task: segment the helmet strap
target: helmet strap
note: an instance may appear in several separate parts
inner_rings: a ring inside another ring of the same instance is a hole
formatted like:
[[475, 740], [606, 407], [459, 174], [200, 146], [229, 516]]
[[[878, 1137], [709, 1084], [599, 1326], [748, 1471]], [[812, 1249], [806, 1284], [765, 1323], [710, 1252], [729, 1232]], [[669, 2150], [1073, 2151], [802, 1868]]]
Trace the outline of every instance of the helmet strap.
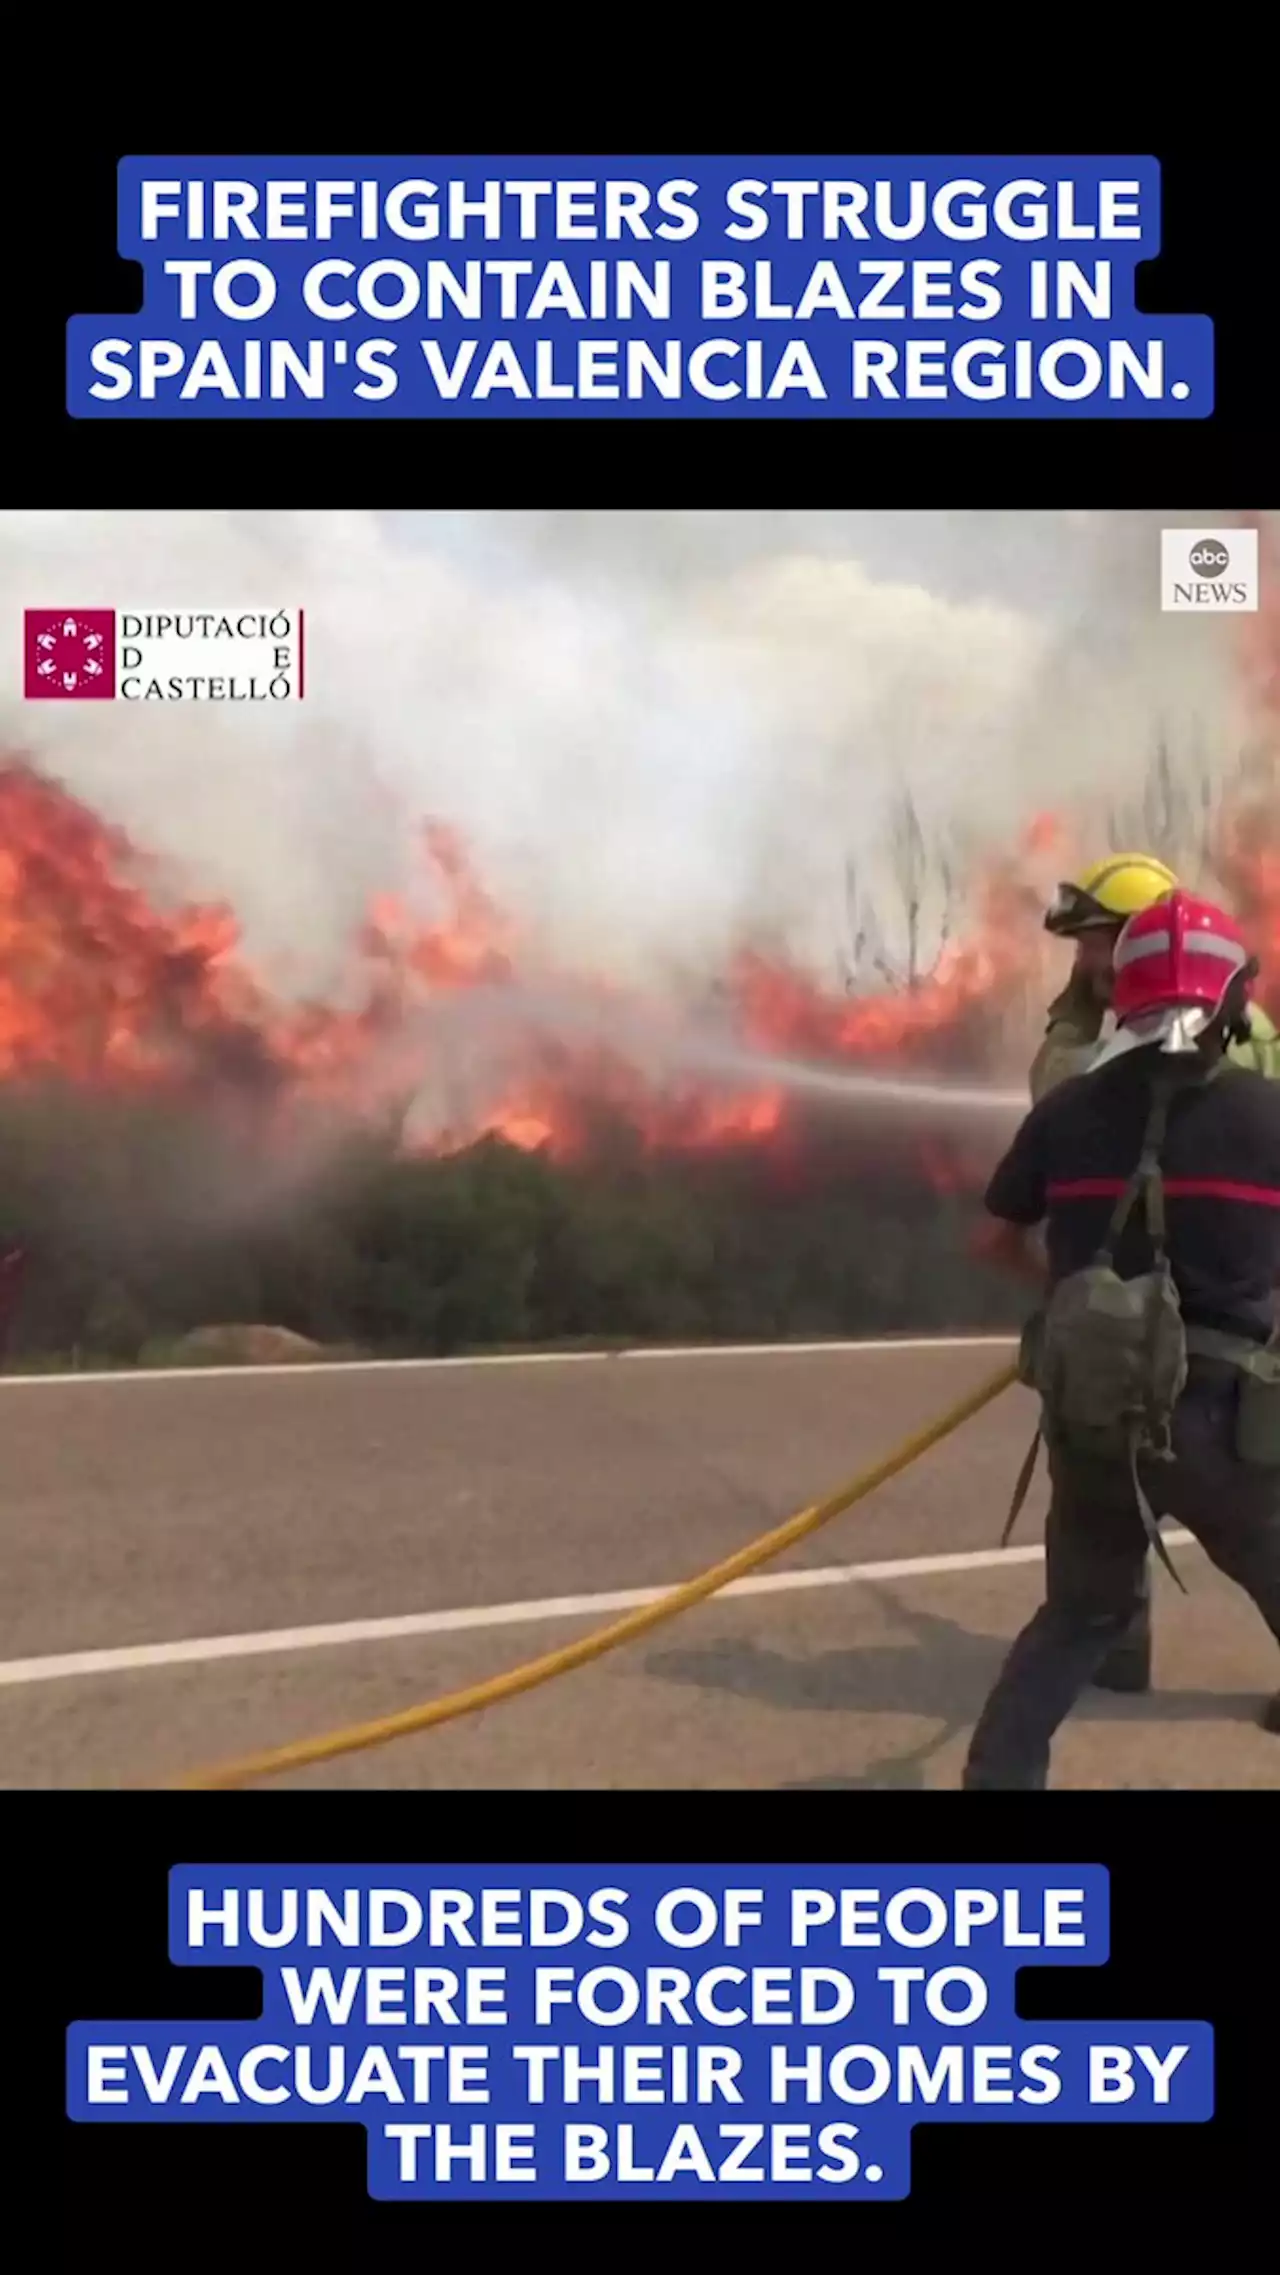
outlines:
[[1249, 1040], [1248, 997], [1247, 990], [1250, 982], [1258, 976], [1259, 966], [1257, 958], [1251, 958], [1249, 962], [1232, 976], [1224, 992], [1218, 1015], [1210, 1032], [1220, 1036], [1223, 1049], [1233, 1041], [1244, 1042]]

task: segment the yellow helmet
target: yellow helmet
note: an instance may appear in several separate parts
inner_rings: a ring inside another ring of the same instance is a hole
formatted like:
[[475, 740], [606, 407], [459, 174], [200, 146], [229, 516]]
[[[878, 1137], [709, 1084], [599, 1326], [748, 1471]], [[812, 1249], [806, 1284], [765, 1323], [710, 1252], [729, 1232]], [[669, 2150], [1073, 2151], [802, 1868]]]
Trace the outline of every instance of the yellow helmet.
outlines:
[[1060, 937], [1073, 937], [1088, 929], [1119, 929], [1129, 918], [1177, 889], [1179, 881], [1172, 871], [1151, 855], [1131, 852], [1112, 855], [1094, 864], [1076, 878], [1062, 883], [1045, 918], [1045, 929]]

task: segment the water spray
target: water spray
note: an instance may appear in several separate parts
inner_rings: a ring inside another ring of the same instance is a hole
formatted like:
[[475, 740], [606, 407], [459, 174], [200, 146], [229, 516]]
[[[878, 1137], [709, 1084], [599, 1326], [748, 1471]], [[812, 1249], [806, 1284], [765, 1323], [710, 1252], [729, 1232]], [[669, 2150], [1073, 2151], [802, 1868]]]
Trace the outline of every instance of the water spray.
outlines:
[[911, 1077], [891, 1069], [817, 1064], [747, 1044], [717, 1025], [610, 1001], [606, 1007], [559, 981], [510, 981], [477, 987], [418, 1014], [424, 1063], [447, 1063], [455, 1080], [499, 1093], [509, 1086], [510, 1070], [529, 1050], [531, 1037], [545, 1045], [555, 1040], [623, 1052], [655, 1091], [683, 1078], [723, 1083], [737, 1090], [779, 1089], [829, 1099], [851, 1109], [909, 1111], [943, 1120], [961, 1114], [980, 1121], [1017, 1122], [1030, 1108], [1028, 1089], [959, 1080], [938, 1074]]
[[883, 1072], [850, 1071], [742, 1050], [716, 1050], [716, 1059], [726, 1074], [737, 1072], [743, 1079], [843, 1099], [849, 1104], [906, 1106], [929, 1111], [948, 1110], [1003, 1118], [1020, 1118], [1029, 1110], [1030, 1100], [1027, 1089], [985, 1084], [971, 1085], [941, 1077], [910, 1080]]

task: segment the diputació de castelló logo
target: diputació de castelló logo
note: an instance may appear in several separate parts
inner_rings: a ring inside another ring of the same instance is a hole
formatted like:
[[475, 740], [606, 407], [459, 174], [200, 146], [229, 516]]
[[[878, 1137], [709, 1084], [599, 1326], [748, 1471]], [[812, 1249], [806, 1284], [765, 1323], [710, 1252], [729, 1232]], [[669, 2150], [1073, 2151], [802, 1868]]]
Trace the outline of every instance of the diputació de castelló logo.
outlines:
[[102, 700], [279, 704], [302, 700], [305, 686], [305, 612], [301, 609], [120, 610], [35, 607], [24, 611], [24, 687], [27, 700]]
[[116, 698], [116, 623], [114, 610], [32, 609], [24, 612], [25, 654], [25, 694], [28, 699], [80, 700]]

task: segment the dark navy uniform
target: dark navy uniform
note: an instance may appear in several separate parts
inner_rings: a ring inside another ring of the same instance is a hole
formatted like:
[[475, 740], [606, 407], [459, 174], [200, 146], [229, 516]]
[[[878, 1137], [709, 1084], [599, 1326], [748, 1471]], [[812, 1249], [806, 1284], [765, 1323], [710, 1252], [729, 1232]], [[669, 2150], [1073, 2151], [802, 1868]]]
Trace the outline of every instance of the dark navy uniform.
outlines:
[[[1127, 1468], [1065, 1460], [1049, 1446], [1052, 1494], [1046, 1529], [1046, 1603], [1016, 1643], [974, 1735], [965, 1782], [969, 1787], [1043, 1787], [1054, 1733], [1141, 1608], [1147, 1540]], [[1230, 1064], [1208, 1083], [1188, 1085], [1173, 1101], [1162, 1157], [1170, 1263], [1187, 1323], [1264, 1346], [1272, 1337], [1280, 1269], [1280, 1085]], [[1094, 1073], [1066, 1080], [1032, 1109], [987, 1188], [986, 1205], [995, 1218], [1026, 1229], [1044, 1227], [1052, 1283], [1090, 1265], [1139, 1155], [1150, 1097], [1151, 1053], [1137, 1051]], [[1144, 1461], [1141, 1478], [1154, 1510], [1193, 1533], [1216, 1566], [1245, 1589], [1280, 1642], [1280, 1470], [1248, 1468], [1236, 1457], [1234, 1435], [1241, 1376], [1227, 1361], [1192, 1356], [1186, 1390], [1174, 1417], [1172, 1463]], [[1140, 1209], [1132, 1216], [1115, 1252], [1115, 1270], [1125, 1279], [1151, 1268], [1151, 1248]]]

